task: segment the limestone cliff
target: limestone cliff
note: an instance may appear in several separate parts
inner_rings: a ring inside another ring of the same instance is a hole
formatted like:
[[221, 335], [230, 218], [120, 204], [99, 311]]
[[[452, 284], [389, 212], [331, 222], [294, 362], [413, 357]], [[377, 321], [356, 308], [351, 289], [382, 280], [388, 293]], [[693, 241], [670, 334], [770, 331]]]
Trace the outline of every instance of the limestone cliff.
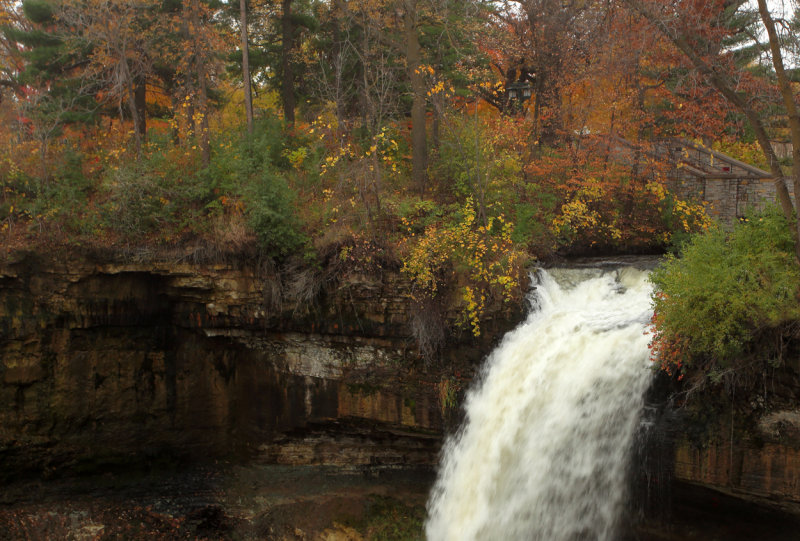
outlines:
[[[220, 264], [179, 261], [111, 261], [109, 257], [64, 256], [25, 253], [0, 263], [0, 480], [32, 473], [54, 473], [134, 462], [243, 456], [280, 464], [327, 464], [350, 468], [434, 466], [445, 426], [456, 421], [457, 399], [496, 340], [522, 318], [523, 306], [493, 312], [479, 341], [466, 332], [451, 334], [439, 363], [422, 362], [410, 328], [416, 308], [408, 297], [409, 286], [399, 272], [339, 275], [335, 279], [319, 278], [308, 296], [282, 296], [276, 288], [290, 289], [297, 284], [280, 283], [254, 261]], [[800, 415], [788, 410], [763, 418], [756, 436], [747, 441], [722, 437], [699, 446], [679, 437], [671, 470], [677, 479], [746, 497], [800, 510]], [[444, 314], [453, 331], [455, 314]]]
[[520, 314], [496, 314], [481, 342], [465, 334], [449, 339], [446, 362], [432, 365], [421, 361], [409, 329], [413, 309], [403, 277], [395, 271], [374, 276], [346, 275], [322, 283], [307, 302], [275, 298], [275, 280], [253, 263], [223, 264], [194, 264], [175, 262], [110, 262], [87, 258], [22, 254], [0, 267], [0, 469], [7, 477], [29, 470], [46, 472], [104, 462], [226, 455], [237, 451], [281, 463], [322, 463], [383, 466], [431, 464], [436, 458], [448, 400], [491, 346], [491, 340], [515, 323]]
[[714, 489], [740, 498], [773, 505], [795, 513], [800, 513], [800, 431], [800, 414], [796, 411], [781, 411], [768, 414], [762, 417], [756, 434], [746, 437], [735, 435], [724, 438], [715, 438], [700, 445], [681, 438], [675, 449], [674, 474], [676, 479]]

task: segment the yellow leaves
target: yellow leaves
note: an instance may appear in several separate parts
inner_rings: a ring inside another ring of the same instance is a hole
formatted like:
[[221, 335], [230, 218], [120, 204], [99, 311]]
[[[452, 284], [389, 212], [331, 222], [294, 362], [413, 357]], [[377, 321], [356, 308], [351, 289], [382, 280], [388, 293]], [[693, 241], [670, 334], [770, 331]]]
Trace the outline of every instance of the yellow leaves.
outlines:
[[[435, 296], [444, 283], [461, 282], [462, 322], [469, 327], [475, 336], [480, 335], [480, 323], [490, 300], [495, 299], [507, 302], [518, 294], [520, 269], [527, 256], [518, 250], [511, 238], [513, 224], [502, 215], [489, 219], [485, 225], [476, 222], [475, 203], [469, 198], [459, 212], [460, 220], [455, 223], [429, 226], [420, 237], [412, 237], [409, 254], [403, 258], [404, 265], [402, 271], [411, 277], [417, 295]], [[404, 218], [400, 221], [411, 232], [409, 221]], [[496, 222], [504, 225], [499, 228], [493, 227]]]
[[[599, 237], [606, 241], [616, 241], [622, 239], [622, 232], [617, 223], [617, 215], [611, 211], [602, 213], [596, 208], [596, 204], [608, 198], [606, 191], [602, 185], [595, 179], [589, 178], [579, 187], [568, 201], [561, 206], [561, 211], [551, 222], [551, 229], [554, 234], [569, 238], [582, 233], [592, 237]], [[595, 245], [597, 241], [592, 239], [589, 244]]]
[[442, 93], [446, 91], [445, 90], [444, 82], [440, 80], [431, 88], [427, 91], [427, 96], [430, 97], [436, 94]]
[[650, 181], [645, 185], [646, 192], [647, 191], [655, 196], [658, 202], [664, 201], [667, 197], [667, 193], [666, 189], [662, 183]]
[[703, 205], [680, 199], [668, 191], [663, 182], [654, 179], [642, 184], [623, 177], [610, 177], [602, 183], [593, 178], [572, 180], [558, 214], [550, 221], [550, 229], [562, 243], [567, 245], [628, 247], [633, 246], [652, 246], [654, 242], [669, 243], [675, 232], [693, 232], [707, 229], [711, 223]]
[[684, 232], [707, 231], [711, 226], [712, 222], [706, 211], [706, 204], [698, 203], [693, 203], [683, 200], [675, 199], [672, 209], [672, 213]]
[[466, 305], [467, 318], [471, 326], [473, 335], [477, 337], [480, 335], [480, 316], [484, 310], [485, 296], [482, 296], [478, 299], [473, 288], [469, 286], [464, 287], [462, 297]]
[[307, 147], [301, 147], [293, 150], [287, 149], [282, 152], [282, 155], [287, 158], [294, 168], [299, 168], [303, 164], [310, 152], [310, 149]]
[[485, 91], [490, 92], [496, 95], [502, 94], [505, 90], [505, 84], [501, 81], [486, 81], [477, 85], [477, 86]]
[[[338, 166], [351, 166], [348, 170], [352, 176], [352, 171], [356, 170], [372, 179], [375, 175], [387, 172], [394, 174], [401, 172], [398, 167], [399, 157], [399, 147], [397, 143], [390, 135], [385, 126], [381, 131], [374, 135], [368, 146], [355, 145], [349, 142], [333, 148], [331, 153], [324, 158], [319, 173], [324, 176], [330, 173]], [[333, 128], [330, 123], [322, 127], [321, 137], [323, 132], [327, 132]]]
[[591, 210], [586, 201], [580, 198], [576, 198], [562, 205], [561, 210], [561, 214], [555, 217], [552, 221], [552, 226], [555, 232], [557, 232], [566, 226], [577, 229], [590, 228], [596, 226], [599, 222], [600, 217], [597, 211]]

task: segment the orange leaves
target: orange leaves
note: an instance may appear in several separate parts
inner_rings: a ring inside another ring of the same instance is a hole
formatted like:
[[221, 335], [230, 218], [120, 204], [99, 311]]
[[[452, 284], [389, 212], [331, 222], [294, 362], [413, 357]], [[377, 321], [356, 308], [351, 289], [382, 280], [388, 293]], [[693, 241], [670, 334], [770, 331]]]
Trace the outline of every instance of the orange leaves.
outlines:
[[[688, 358], [688, 350], [686, 341], [676, 336], [669, 334], [664, 323], [664, 319], [660, 311], [656, 309], [652, 317], [646, 333], [652, 335], [651, 341], [648, 345], [651, 361], [659, 364], [659, 368], [670, 376], [677, 375], [679, 380], [684, 378], [684, 359]], [[654, 301], [660, 306], [669, 301], [667, 294], [661, 291], [656, 291], [653, 296]]]

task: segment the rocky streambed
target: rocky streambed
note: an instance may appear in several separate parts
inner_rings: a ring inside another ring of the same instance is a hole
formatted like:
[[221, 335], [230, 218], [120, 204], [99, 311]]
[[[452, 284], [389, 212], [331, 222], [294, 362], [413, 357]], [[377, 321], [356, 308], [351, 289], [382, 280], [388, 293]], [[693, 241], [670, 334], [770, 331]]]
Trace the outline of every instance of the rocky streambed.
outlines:
[[328, 540], [387, 539], [418, 539], [421, 531], [426, 494], [430, 481], [430, 473], [407, 471], [368, 475], [327, 467], [297, 467], [217, 462], [186, 468], [120, 472], [50, 481], [45, 486], [28, 483], [13, 483], [6, 487], [0, 509], [0, 539], [272, 539], [277, 540], [324, 539]]
[[[158, 467], [145, 470], [128, 470], [95, 475], [5, 484], [0, 505], [0, 539], [148, 540], [153, 539], [177, 539], [307, 541], [422, 540], [426, 500], [434, 477], [430, 470], [349, 471], [334, 467], [217, 462], [191, 466]], [[800, 524], [798, 517], [693, 485], [678, 483], [673, 487], [674, 500], [667, 518], [636, 518], [620, 541], [747, 541], [758, 540], [795, 541]]]

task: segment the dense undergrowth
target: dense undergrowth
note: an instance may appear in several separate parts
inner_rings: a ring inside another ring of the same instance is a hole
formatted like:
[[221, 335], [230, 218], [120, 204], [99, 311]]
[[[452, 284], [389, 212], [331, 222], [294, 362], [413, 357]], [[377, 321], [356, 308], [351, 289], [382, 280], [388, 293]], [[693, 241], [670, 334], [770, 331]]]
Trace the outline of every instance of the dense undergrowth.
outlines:
[[776, 208], [742, 221], [729, 233], [716, 228], [694, 236], [683, 246], [679, 257], [671, 256], [650, 276], [655, 286], [652, 352], [661, 369], [682, 382], [681, 402], [688, 406], [689, 425], [701, 443], [723, 422], [731, 426], [724, 431], [733, 431], [736, 416], [736, 428], [752, 436], [758, 414], [788, 406], [797, 398], [792, 381], [798, 374], [796, 341], [799, 335], [800, 307], [800, 272], [794, 254], [794, 243], [788, 223]]
[[408, 130], [401, 123], [390, 123], [371, 134], [342, 125], [324, 112], [311, 122], [285, 126], [275, 113], [263, 115], [251, 136], [242, 135], [239, 125], [220, 114], [220, 126], [214, 126], [209, 164], [204, 167], [196, 140], [171, 138], [168, 130], [153, 129], [140, 153], [121, 143], [126, 134], [68, 134], [48, 149], [48, 172], [41, 171], [41, 161], [23, 145], [5, 147], [0, 158], [0, 231], [6, 251], [35, 245], [101, 248], [120, 251], [146, 247], [153, 253], [189, 246], [212, 256], [255, 254], [280, 269], [335, 269], [340, 272], [375, 274], [386, 268], [399, 269], [408, 277], [417, 303], [461, 314], [459, 322], [477, 336], [486, 311], [521, 296], [527, 263], [560, 252], [660, 250], [678, 236], [707, 227], [703, 206], [674, 199], [659, 181], [630, 178], [630, 166], [617, 165], [596, 147], [539, 148], [529, 145], [531, 125], [523, 119], [491, 114], [453, 113], [446, 118], [430, 159], [427, 185], [412, 183]]

